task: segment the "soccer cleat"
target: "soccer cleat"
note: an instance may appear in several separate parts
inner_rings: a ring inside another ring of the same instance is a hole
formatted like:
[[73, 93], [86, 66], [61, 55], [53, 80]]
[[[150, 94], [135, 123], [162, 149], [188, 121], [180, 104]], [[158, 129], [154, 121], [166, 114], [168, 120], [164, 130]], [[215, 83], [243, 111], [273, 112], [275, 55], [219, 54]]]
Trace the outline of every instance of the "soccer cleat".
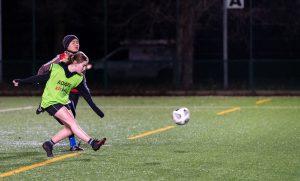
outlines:
[[70, 151], [84, 151], [84, 149], [78, 146], [74, 146], [70, 148]]
[[93, 150], [95, 151], [99, 150], [101, 146], [105, 144], [106, 138], [102, 138], [101, 140], [97, 140], [95, 139], [92, 145]]
[[84, 149], [80, 147], [80, 143], [81, 144], [79, 141], [78, 145], [74, 146], [73, 145], [70, 149], [70, 151], [84, 151]]
[[42, 146], [43, 148], [46, 152], [48, 157], [53, 157], [53, 152], [52, 154], [53, 146], [50, 142], [51, 141], [47, 141], [45, 142], [44, 142]]
[[41, 107], [41, 105], [39, 105], [36, 111], [36, 113], [37, 115], [43, 112], [44, 111]]

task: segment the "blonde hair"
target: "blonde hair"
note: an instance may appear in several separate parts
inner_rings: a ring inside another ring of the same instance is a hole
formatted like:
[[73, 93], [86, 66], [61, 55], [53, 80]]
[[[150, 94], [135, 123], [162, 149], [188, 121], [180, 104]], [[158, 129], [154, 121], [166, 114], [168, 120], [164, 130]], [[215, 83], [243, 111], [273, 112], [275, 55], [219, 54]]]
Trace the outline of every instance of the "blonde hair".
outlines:
[[81, 51], [79, 51], [77, 52], [70, 57], [72, 64], [75, 60], [77, 63], [81, 63], [86, 61], [89, 62], [89, 58]]
[[75, 63], [73, 62], [76, 61], [76, 63], [81, 63], [86, 61], [89, 62], [89, 58], [81, 51], [79, 51], [73, 54], [69, 55], [68, 59], [64, 62], [68, 65]]

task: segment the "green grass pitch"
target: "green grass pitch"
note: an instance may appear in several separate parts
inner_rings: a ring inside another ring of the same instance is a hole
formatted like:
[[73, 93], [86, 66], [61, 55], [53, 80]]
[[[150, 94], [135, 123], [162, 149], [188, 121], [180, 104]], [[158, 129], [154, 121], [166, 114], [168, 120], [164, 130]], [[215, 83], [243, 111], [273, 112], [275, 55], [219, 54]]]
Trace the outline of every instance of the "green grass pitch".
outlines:
[[[300, 97], [201, 97], [94, 97], [94, 101], [102, 108], [106, 115], [104, 119], [100, 119], [88, 106], [84, 100], [80, 99], [77, 111], [77, 119], [82, 128], [91, 136], [97, 138], [107, 137], [107, 144], [97, 152], [93, 151], [88, 144], [81, 143], [85, 150], [78, 156], [68, 158], [42, 166], [1, 178], [5, 180], [160, 180], [300, 180]], [[61, 127], [55, 120], [46, 113], [35, 115], [35, 109], [40, 101], [40, 97], [0, 97], [0, 174], [28, 166], [49, 160], [42, 149], [41, 144], [57, 132]], [[176, 126], [171, 119], [171, 113], [174, 109], [183, 106], [189, 108], [191, 115], [191, 120], [186, 126]], [[55, 146], [54, 153], [55, 157], [70, 154], [67, 139]], [[174, 128], [132, 140], [127, 139], [132, 136], [159, 129], [169, 126], [175, 126]], [[216, 114], [238, 106], [241, 109], [222, 115]], [[262, 99], [270, 99], [262, 104], [255, 104]]]

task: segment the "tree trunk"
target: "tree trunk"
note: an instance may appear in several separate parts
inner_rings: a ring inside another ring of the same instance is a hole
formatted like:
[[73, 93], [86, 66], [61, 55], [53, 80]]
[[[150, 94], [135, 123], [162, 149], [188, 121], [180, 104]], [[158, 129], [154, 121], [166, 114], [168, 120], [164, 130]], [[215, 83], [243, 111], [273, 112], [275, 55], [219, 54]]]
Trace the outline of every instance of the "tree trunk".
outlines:
[[187, 90], [192, 88], [193, 84], [193, 65], [194, 45], [193, 47], [194, 41], [194, 13], [193, 0], [180, 0], [179, 11], [179, 23], [178, 32], [177, 37], [178, 35], [177, 50], [177, 58], [179, 63], [180, 69], [179, 68], [180, 72], [179, 71], [180, 77], [180, 84], [183, 89]]

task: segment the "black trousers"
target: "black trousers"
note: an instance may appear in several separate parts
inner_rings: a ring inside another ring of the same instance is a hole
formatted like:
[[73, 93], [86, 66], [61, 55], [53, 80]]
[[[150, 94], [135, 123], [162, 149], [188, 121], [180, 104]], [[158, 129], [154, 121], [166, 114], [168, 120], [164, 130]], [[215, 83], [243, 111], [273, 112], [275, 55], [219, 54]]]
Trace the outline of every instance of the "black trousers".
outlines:
[[76, 116], [76, 109], [78, 102], [79, 98], [79, 94], [77, 93], [78, 94], [74, 93], [70, 93], [69, 98], [70, 102], [69, 105], [74, 116], [75, 118]]

